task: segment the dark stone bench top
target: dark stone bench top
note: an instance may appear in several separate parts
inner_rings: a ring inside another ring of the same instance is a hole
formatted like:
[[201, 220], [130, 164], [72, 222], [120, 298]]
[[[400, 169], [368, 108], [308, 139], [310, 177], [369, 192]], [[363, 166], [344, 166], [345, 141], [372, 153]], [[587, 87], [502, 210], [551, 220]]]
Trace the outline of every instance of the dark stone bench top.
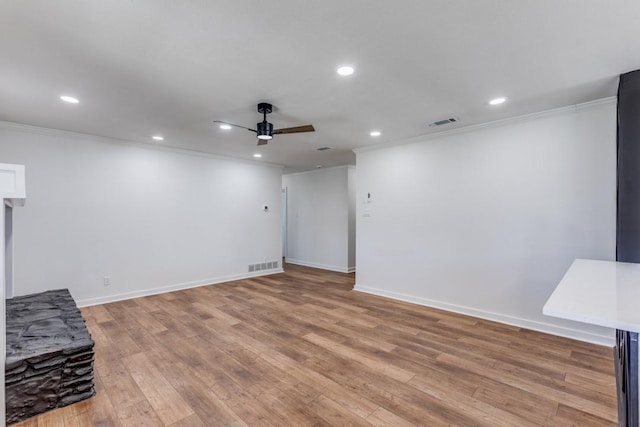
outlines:
[[93, 348], [94, 343], [85, 325], [84, 320], [67, 288], [23, 296], [15, 297], [6, 301], [6, 348], [7, 352], [5, 369], [9, 370], [27, 358], [32, 363], [37, 363], [42, 356], [50, 356], [54, 353], [65, 354], [72, 353], [83, 347]]

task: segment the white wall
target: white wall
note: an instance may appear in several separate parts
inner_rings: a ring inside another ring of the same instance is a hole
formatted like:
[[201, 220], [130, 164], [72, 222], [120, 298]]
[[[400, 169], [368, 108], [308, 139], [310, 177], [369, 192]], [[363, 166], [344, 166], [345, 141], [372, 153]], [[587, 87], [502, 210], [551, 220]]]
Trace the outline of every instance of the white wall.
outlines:
[[[357, 150], [358, 187], [357, 256], [358, 271], [356, 289], [554, 333], [608, 344], [612, 343], [610, 330], [543, 316], [542, 307], [574, 258], [615, 260], [616, 184], [616, 101], [605, 101], [529, 116], [442, 135], [409, 144]], [[362, 197], [371, 192], [371, 204], [362, 203]]]
[[292, 174], [283, 176], [283, 185], [287, 190], [287, 262], [342, 272], [353, 271], [354, 265], [350, 264], [349, 253], [350, 234], [353, 242], [355, 230], [349, 227], [349, 170], [353, 167], [342, 166]]
[[[281, 169], [277, 167], [192, 154], [185, 152], [82, 135], [4, 123], [0, 125], [0, 161], [26, 164], [29, 203], [14, 215], [15, 294], [20, 295], [58, 288], [69, 288], [79, 305], [89, 304], [249, 276], [247, 264], [265, 261], [279, 261], [281, 253], [280, 224]], [[104, 276], [110, 277], [111, 286], [103, 286]], [[269, 213], [262, 212], [265, 204], [270, 205]]]

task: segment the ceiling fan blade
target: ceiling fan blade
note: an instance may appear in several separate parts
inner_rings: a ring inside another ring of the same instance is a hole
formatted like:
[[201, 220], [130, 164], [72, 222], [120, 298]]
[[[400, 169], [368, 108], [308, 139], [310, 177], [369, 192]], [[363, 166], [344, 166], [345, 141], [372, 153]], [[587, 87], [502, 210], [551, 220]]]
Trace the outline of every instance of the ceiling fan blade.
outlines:
[[214, 123], [217, 123], [224, 124], [236, 127], [241, 128], [257, 133], [257, 131], [253, 129], [243, 126], [231, 123], [215, 120]]
[[258, 146], [267, 145], [268, 141], [269, 140], [258, 139], [257, 147]]
[[273, 135], [280, 134], [302, 133], [305, 132], [314, 132], [315, 130], [313, 126], [314, 125], [302, 125], [304, 126], [291, 127], [287, 128], [277, 129], [272, 132]]

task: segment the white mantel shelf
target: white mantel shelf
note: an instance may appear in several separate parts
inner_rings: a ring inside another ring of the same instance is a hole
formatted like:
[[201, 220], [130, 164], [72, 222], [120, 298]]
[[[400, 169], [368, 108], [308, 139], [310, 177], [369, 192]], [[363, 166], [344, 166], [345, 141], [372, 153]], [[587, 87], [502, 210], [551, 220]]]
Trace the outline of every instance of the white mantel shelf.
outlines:
[[546, 303], [543, 308], [543, 313], [550, 316], [633, 332], [640, 333], [640, 264], [580, 259], [576, 259]]

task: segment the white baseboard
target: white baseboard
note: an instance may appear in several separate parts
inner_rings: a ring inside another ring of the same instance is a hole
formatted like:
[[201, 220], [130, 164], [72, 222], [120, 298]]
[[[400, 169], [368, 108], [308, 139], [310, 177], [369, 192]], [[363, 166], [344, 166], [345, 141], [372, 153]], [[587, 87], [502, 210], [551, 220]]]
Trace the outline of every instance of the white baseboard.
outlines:
[[536, 321], [485, 311], [463, 306], [428, 299], [380, 289], [368, 287], [356, 284], [353, 290], [361, 292], [425, 306], [435, 308], [497, 322], [550, 334], [578, 340], [604, 346], [613, 347], [615, 343], [613, 332], [610, 336], [597, 334]]
[[303, 266], [321, 269], [338, 272], [343, 273], [350, 273], [355, 271], [355, 267], [347, 268], [336, 266], [327, 265], [304, 261], [287, 258], [285, 258], [285, 263], [293, 264]]
[[165, 293], [192, 288], [251, 278], [275, 274], [285, 272], [281, 267], [277, 269], [267, 270], [258, 272], [254, 272], [213, 278], [153, 288], [119, 294], [81, 300], [76, 301], [78, 307], [84, 307], [125, 300], [141, 297]]

